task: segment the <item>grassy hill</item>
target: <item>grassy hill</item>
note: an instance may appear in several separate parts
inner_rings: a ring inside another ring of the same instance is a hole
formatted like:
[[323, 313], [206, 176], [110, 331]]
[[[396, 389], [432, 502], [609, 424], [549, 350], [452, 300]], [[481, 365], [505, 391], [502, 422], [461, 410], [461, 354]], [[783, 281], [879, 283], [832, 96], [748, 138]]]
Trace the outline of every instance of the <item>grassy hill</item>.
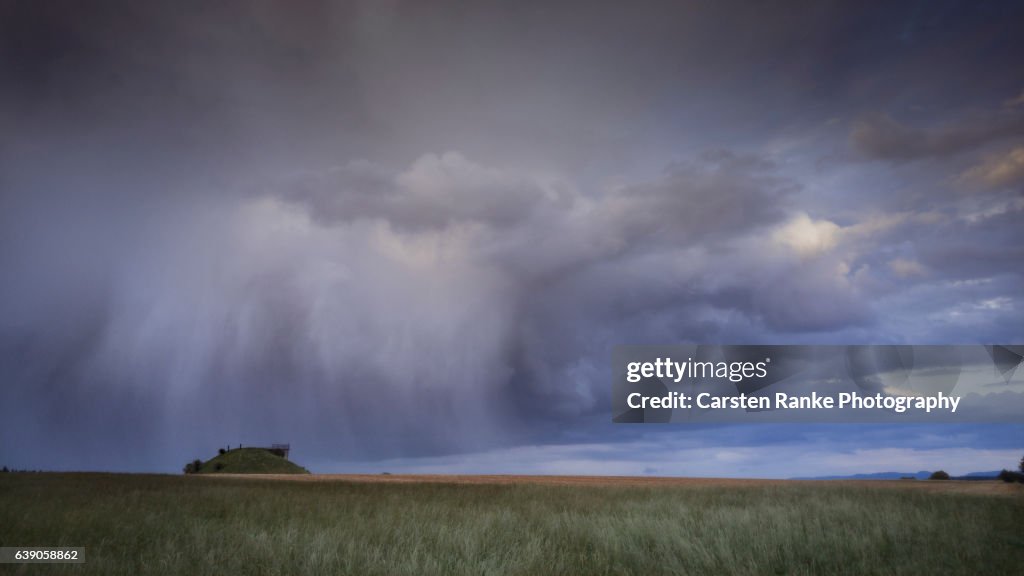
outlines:
[[286, 459], [261, 448], [242, 448], [228, 451], [213, 458], [203, 463], [198, 473], [203, 474], [229, 473], [234, 474], [309, 474], [309, 471]]

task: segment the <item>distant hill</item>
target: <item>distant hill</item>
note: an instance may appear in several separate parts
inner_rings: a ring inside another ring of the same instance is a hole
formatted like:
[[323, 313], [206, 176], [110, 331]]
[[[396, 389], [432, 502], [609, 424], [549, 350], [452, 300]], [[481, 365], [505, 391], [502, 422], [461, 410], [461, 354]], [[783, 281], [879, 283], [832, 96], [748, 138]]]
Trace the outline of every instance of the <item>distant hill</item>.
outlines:
[[[917, 472], [886, 472], [859, 474], [840, 476], [829, 476], [807, 477], [791, 478], [794, 480], [890, 480], [896, 479], [911, 478], [919, 480], [926, 480], [931, 476], [931, 471], [919, 471]], [[952, 477], [952, 479], [977, 480], [993, 479], [999, 476], [1000, 471], [992, 471], [990, 472], [972, 472], [965, 475]]]
[[240, 448], [230, 450], [203, 463], [198, 473], [203, 474], [229, 473], [234, 474], [309, 474], [308, 470], [264, 448]]
[[867, 473], [848, 475], [841, 475], [793, 478], [795, 480], [838, 480], [842, 479], [861, 480], [884, 480], [899, 479], [909, 477], [916, 479], [927, 479], [932, 473], [928, 471], [919, 471], [917, 472], [889, 472]]
[[986, 478], [996, 478], [1001, 474], [1001, 469], [996, 471], [974, 472], [969, 473], [964, 476], [966, 478], [973, 478], [977, 477]]

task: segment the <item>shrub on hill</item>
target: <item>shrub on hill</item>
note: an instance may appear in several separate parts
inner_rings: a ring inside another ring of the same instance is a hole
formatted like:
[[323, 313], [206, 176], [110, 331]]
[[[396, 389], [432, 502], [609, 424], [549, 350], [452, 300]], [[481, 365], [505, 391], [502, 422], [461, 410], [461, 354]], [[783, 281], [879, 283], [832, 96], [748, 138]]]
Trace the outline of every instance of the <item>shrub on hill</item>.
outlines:
[[949, 480], [950, 478], [949, 474], [944, 471], [940, 470], [934, 472], [930, 475], [929, 480]]

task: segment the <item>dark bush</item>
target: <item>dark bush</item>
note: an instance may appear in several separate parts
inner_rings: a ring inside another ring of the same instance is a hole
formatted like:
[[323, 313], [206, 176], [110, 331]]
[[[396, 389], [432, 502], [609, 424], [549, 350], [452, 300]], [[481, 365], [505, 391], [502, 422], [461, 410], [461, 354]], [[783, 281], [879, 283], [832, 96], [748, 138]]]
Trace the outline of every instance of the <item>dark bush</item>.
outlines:
[[1022, 473], [1024, 473], [1024, 457], [1022, 457], [1020, 462], [1019, 465], [1019, 471]]
[[7, 466], [3, 466], [2, 471], [2, 473], [8, 473], [9, 471], [8, 467]]
[[219, 454], [222, 455], [226, 453], [226, 451], [224, 448], [220, 448], [218, 451]]
[[934, 472], [930, 475], [929, 480], [949, 480], [950, 478], [949, 474], [944, 471], [940, 470]]
[[192, 462], [189, 462], [184, 466], [183, 471], [186, 474], [191, 474], [195, 472]]
[[225, 466], [223, 462], [217, 462], [215, 465], [215, 470], [218, 471], [223, 470]]
[[1019, 482], [1024, 483], [1024, 473], [1022, 473], [1006, 470], [1002, 470], [998, 477], [1000, 479], [1008, 483]]

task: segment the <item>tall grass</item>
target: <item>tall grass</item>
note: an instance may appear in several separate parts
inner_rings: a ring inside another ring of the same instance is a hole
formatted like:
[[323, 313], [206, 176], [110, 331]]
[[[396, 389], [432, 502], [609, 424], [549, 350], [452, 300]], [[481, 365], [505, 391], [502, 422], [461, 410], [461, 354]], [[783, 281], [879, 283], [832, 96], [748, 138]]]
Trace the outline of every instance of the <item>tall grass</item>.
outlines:
[[648, 487], [291, 482], [193, 477], [85, 474], [0, 474], [0, 546], [87, 546], [85, 565], [0, 565], [23, 574], [71, 573], [112, 575], [331, 574], [401, 575], [462, 574], [937, 574], [1019, 573], [1024, 543], [1019, 527], [1024, 511], [1022, 499], [804, 483], [742, 487]]

